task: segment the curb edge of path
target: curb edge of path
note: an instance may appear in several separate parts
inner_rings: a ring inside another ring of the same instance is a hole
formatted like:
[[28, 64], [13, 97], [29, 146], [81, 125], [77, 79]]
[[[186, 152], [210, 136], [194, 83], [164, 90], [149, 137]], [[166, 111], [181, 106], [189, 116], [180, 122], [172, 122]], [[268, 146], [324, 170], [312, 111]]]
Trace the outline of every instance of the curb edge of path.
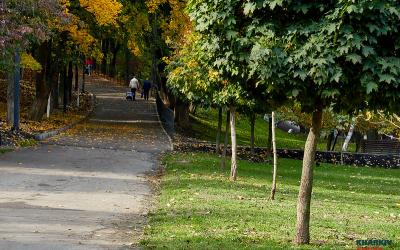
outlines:
[[158, 113], [157, 117], [161, 127], [162, 127], [163, 130], [169, 141], [170, 146], [170, 150], [173, 151], [174, 151], [174, 147], [172, 138], [170, 136], [165, 129], [164, 126], [161, 121], [160, 118], [159, 114]]
[[173, 151], [174, 151], [174, 146], [173, 141], [171, 137], [167, 132], [160, 118], [160, 111], [158, 109], [158, 105], [156, 104], [157, 113], [157, 117], [158, 121], [169, 141], [170, 145], [170, 150]]
[[82, 118], [76, 121], [61, 128], [56, 129], [47, 131], [45, 132], [34, 134], [33, 133], [33, 137], [35, 140], [42, 141], [49, 138], [57, 135], [84, 121], [85, 120], [92, 114], [95, 108], [95, 101], [96, 97], [92, 92], [91, 97], [91, 108], [87, 114]]

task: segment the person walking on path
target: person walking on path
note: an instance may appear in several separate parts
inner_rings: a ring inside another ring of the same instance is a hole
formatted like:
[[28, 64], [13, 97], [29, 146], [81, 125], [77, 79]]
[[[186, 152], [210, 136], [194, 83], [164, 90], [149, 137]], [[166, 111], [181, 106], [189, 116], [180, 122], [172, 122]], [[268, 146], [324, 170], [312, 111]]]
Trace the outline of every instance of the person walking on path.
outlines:
[[129, 86], [131, 89], [132, 95], [132, 97], [133, 95], [132, 100], [135, 101], [135, 95], [137, 90], [139, 89], [140, 85], [138, 79], [135, 77], [133, 77], [130, 82]]
[[149, 99], [149, 93], [152, 85], [150, 81], [146, 80], [145, 79], [143, 85], [144, 99], [147, 100]]

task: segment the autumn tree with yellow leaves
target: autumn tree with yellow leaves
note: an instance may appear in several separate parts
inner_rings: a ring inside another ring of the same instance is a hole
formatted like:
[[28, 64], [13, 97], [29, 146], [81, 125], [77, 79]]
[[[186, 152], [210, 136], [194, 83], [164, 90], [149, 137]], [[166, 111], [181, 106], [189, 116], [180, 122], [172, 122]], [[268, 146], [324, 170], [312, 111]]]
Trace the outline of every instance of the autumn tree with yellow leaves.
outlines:
[[167, 62], [174, 61], [185, 46], [185, 44], [189, 42], [193, 27], [188, 15], [185, 10], [188, 1], [170, 0], [148, 0], [147, 4], [149, 11], [152, 15], [153, 41], [157, 41], [153, 45], [152, 75], [153, 81], [158, 83], [161, 93], [161, 97], [168, 106], [175, 111], [175, 120], [180, 127], [185, 127], [189, 126], [189, 103], [185, 100], [176, 95], [171, 94], [166, 85], [166, 79], [161, 77], [159, 72], [163, 72]]
[[[86, 58], [94, 59], [102, 72], [113, 77], [120, 75], [127, 77], [131, 70], [131, 59], [146, 61], [146, 45], [145, 37], [150, 32], [150, 28], [146, 5], [143, 1], [132, 2], [123, 0], [101, 0], [97, 1], [81, 0], [62, 0], [57, 2], [63, 10], [63, 16], [44, 20], [51, 31], [51, 37], [40, 42], [32, 44], [30, 51], [34, 51], [33, 55], [43, 70], [37, 73], [41, 77], [37, 77], [36, 86], [36, 97], [29, 117], [34, 120], [40, 120], [43, 116], [49, 95], [52, 94], [53, 108], [59, 108], [59, 100], [62, 100], [65, 112], [71, 99], [73, 76], [75, 76], [75, 90], [78, 86], [78, 75], [82, 68]], [[125, 59], [125, 67], [117, 72], [116, 62], [118, 56]], [[62, 77], [59, 81], [58, 76]]]

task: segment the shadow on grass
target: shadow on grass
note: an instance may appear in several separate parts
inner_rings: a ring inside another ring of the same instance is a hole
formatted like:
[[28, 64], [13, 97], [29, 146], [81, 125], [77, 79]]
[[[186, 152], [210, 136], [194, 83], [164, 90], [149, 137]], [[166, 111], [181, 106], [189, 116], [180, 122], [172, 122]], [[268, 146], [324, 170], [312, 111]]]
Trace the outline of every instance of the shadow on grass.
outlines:
[[[342, 191], [362, 193], [367, 195], [372, 194], [379, 194], [400, 195], [400, 189], [396, 188], [400, 186], [400, 171], [393, 169], [370, 168], [364, 167], [342, 166], [324, 163], [315, 168], [315, 174], [314, 179], [315, 183], [315, 187], [338, 192]], [[206, 176], [218, 177], [218, 180], [226, 180], [229, 176], [229, 168], [222, 172], [220, 168], [220, 158], [212, 154], [204, 154], [196, 155], [188, 153], [181, 158], [190, 160], [172, 160], [173, 165], [168, 171], [178, 171], [181, 173], [200, 174]], [[229, 186], [227, 187], [244, 185], [243, 188], [250, 188], [255, 185], [263, 184], [269, 187], [272, 176], [272, 165], [269, 163], [254, 163], [242, 160], [238, 164], [238, 182], [233, 184], [229, 182], [224, 184]], [[289, 186], [294, 186], [297, 191], [298, 189], [301, 173], [301, 161], [288, 159], [279, 159], [278, 164], [278, 182], [283, 183]], [[245, 180], [249, 178], [254, 179], [253, 184], [245, 184], [240, 181]], [[211, 184], [213, 179], [208, 179]], [[218, 182], [216, 186], [222, 184]], [[228, 168], [230, 163], [227, 161]]]
[[297, 197], [301, 167], [301, 161], [281, 159], [279, 163], [278, 172], [279, 177], [277, 198], [274, 202], [268, 199], [271, 182], [271, 166], [264, 163], [239, 162], [239, 180], [231, 183], [228, 178], [228, 170], [221, 172], [219, 168], [219, 158], [210, 154], [180, 153], [166, 156], [164, 160], [166, 168], [157, 210], [150, 217], [150, 226], [142, 243], [148, 249], [308, 249], [331, 249], [356, 248], [355, 240], [367, 238], [384, 238], [396, 240], [400, 232], [397, 226], [397, 220], [395, 204], [398, 190], [398, 172], [392, 170], [355, 168], [342, 166], [338, 167], [326, 163], [316, 169], [316, 179], [311, 212], [311, 229], [312, 245], [297, 247], [292, 242], [295, 230]]

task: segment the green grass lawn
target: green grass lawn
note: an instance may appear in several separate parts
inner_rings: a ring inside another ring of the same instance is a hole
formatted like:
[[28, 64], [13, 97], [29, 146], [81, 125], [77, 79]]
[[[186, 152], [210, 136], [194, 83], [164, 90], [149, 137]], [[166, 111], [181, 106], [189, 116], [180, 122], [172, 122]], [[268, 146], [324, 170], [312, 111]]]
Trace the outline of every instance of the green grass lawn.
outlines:
[[0, 154], [2, 154], [13, 151], [13, 149], [9, 148], [0, 148]]
[[[268, 200], [271, 183], [271, 165], [266, 163], [251, 163], [247, 161], [239, 161], [238, 174], [238, 181], [234, 183], [228, 180], [228, 170], [221, 172], [219, 168], [219, 158], [213, 155], [196, 153], [175, 153], [164, 157], [166, 172], [162, 179], [159, 198], [154, 212], [150, 214], [149, 223], [142, 244], [147, 249], [298, 249], [292, 243], [295, 231], [296, 207], [301, 169], [301, 161], [280, 158], [278, 168], [278, 187], [275, 201]], [[356, 249], [355, 239], [387, 239], [396, 242], [389, 249], [400, 249], [400, 171], [375, 168], [340, 166], [321, 164], [315, 171], [314, 187], [311, 208], [311, 245], [300, 247], [302, 249]]]
[[[197, 110], [196, 115], [192, 116], [192, 130], [196, 138], [213, 142], [215, 142], [216, 138], [218, 123], [218, 111], [214, 109], [200, 109]], [[276, 128], [277, 148], [296, 149], [303, 149], [307, 136], [306, 134], [290, 134]], [[250, 124], [247, 115], [239, 114], [237, 120], [237, 135], [238, 145], [250, 145]], [[255, 145], [261, 147], [267, 146], [268, 130], [268, 123], [264, 121], [261, 115], [257, 115], [255, 126]], [[320, 139], [318, 146], [318, 150], [326, 151], [326, 140]], [[336, 151], [340, 151], [344, 140], [338, 140], [335, 149]], [[355, 150], [355, 144], [350, 142], [349, 149], [353, 153]], [[225, 122], [226, 118], [224, 113], [223, 122], [223, 133], [222, 138], [224, 138]]]

